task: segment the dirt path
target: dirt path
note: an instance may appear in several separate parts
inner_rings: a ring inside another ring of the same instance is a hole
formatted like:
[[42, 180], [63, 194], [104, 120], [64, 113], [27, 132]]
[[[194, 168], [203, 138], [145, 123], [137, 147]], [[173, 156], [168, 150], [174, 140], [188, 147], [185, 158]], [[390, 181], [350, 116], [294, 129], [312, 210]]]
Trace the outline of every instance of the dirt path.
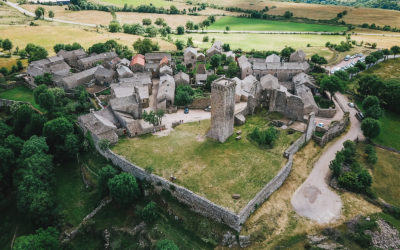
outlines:
[[315, 164], [312, 171], [306, 180], [296, 191], [293, 195], [291, 201], [293, 208], [299, 215], [304, 216], [321, 224], [330, 223], [339, 217], [341, 212], [342, 204], [340, 197], [328, 187], [326, 179], [329, 173], [329, 162], [335, 158], [336, 152], [342, 149], [344, 141], [349, 140], [362, 139], [363, 137], [360, 127], [360, 123], [355, 117], [356, 109], [347, 107], [347, 98], [338, 93], [336, 95], [338, 100], [350, 113], [351, 124], [348, 132], [343, 136], [328, 147]]

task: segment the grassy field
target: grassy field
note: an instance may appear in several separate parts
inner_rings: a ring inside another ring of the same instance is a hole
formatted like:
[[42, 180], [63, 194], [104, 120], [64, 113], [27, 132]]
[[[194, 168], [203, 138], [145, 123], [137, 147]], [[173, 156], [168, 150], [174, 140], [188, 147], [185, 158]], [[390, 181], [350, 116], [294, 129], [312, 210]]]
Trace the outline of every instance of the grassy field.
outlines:
[[109, 4], [118, 6], [122, 6], [126, 4], [134, 6], [145, 5], [152, 5], [157, 7], [161, 7], [168, 8], [172, 5], [176, 6], [179, 9], [189, 8], [188, 7], [185, 2], [187, 2], [179, 0], [179, 1], [156, 0], [91, 0], [94, 2], [105, 4]]
[[41, 110], [41, 109], [34, 99], [33, 92], [32, 90], [22, 85], [19, 86], [10, 90], [0, 91], [0, 98], [18, 101], [28, 102], [32, 104], [37, 109]]
[[[262, 34], [233, 34], [211, 33], [206, 34], [194, 33], [179, 36], [177, 35], [172, 36], [173, 38], [186, 41], [188, 37], [192, 37], [195, 46], [202, 48], [208, 48], [212, 45], [211, 41], [214, 37], [216, 41], [221, 41], [224, 43], [229, 43], [232, 49], [236, 49], [240, 48], [245, 51], [249, 51], [253, 49], [258, 50], [272, 50], [281, 51], [286, 46], [290, 46], [296, 49], [303, 49], [310, 58], [312, 54], [316, 53], [329, 59], [335, 54], [325, 47], [325, 43], [329, 41], [335, 43], [346, 40], [344, 36], [318, 35], [308, 35], [290, 34], [286, 35]], [[209, 42], [203, 42], [203, 36], [209, 36]], [[310, 47], [306, 46], [310, 43]]]
[[[237, 212], [265, 185], [271, 180], [286, 162], [282, 155], [283, 151], [300, 136], [299, 132], [289, 136], [285, 131], [281, 131], [278, 139], [273, 149], [263, 149], [254, 144], [247, 139], [246, 135], [256, 127], [262, 128], [268, 126], [265, 113], [248, 117], [244, 126], [234, 128], [243, 131], [242, 140], [238, 141], [232, 136], [223, 144], [204, 138], [206, 132], [210, 125], [210, 120], [200, 122], [185, 124], [178, 127], [169, 135], [164, 137], [158, 137], [150, 135], [131, 139], [122, 139], [112, 149], [118, 154], [122, 155], [134, 163], [145, 168], [150, 166], [154, 169], [154, 173], [169, 179], [171, 175], [177, 176], [177, 183], [225, 207]], [[236, 193], [241, 195], [240, 200], [232, 200], [231, 195]]]
[[227, 17], [220, 18], [207, 29], [214, 30], [225, 30], [225, 26], [229, 26], [231, 30], [248, 31], [294, 31], [327, 32], [340, 32], [348, 29], [345, 27], [327, 25], [313, 24], [298, 23], [290, 22], [276, 21], [257, 19], [234, 17]]
[[33, 20], [33, 18], [25, 16], [23, 14], [1, 2], [0, 3], [0, 25], [5, 25], [5, 24], [9, 25], [20, 24], [24, 24], [28, 22], [29, 21]]
[[378, 137], [373, 140], [376, 143], [391, 147], [400, 150], [400, 115], [385, 110], [384, 114], [379, 120], [381, 127], [381, 131]]
[[[352, 35], [351, 38], [359, 43], [363, 41], [365, 45], [367, 43], [373, 44], [371, 43], [375, 43], [377, 44], [377, 48], [382, 49], [387, 48], [391, 48], [391, 47], [396, 45], [399, 46], [400, 44], [400, 37], [380, 36], [360, 35]], [[374, 31], [369, 31], [372, 33], [374, 33]]]
[[[18, 46], [23, 49], [27, 43], [33, 43], [45, 47], [48, 51], [50, 55], [54, 55], [53, 46], [58, 43], [68, 43], [79, 42], [83, 47], [87, 48], [95, 43], [104, 42], [110, 39], [113, 39], [120, 43], [129, 46], [132, 50], [132, 45], [137, 39], [142, 37], [121, 33], [97, 32], [96, 29], [85, 28], [81, 28], [77, 26], [61, 25], [56, 24], [52, 25], [45, 21], [43, 25], [31, 27], [32, 26], [0, 26], [0, 33], [3, 38], [8, 38], [13, 41], [14, 47]], [[161, 50], [174, 50], [176, 49], [175, 45], [157, 38], [153, 39], [153, 40], [158, 42]]]
[[[4, 67], [8, 69], [9, 70], [11, 69], [13, 65], [16, 65], [17, 61], [20, 58], [18, 57], [4, 58], [0, 57], [0, 68]], [[21, 60], [25, 68], [28, 64], [28, 63], [26, 59], [23, 59]]]
[[[397, 59], [392, 59], [375, 65], [362, 73], [363, 74], [372, 74], [377, 75], [384, 79], [399, 78], [400, 78], [400, 58], [395, 58]], [[400, 40], [399, 43], [400, 45]]]
[[400, 158], [400, 154], [385, 150], [375, 147], [378, 159], [377, 163], [372, 166], [366, 162], [366, 155], [364, 151], [366, 146], [367, 145], [361, 143], [357, 145], [359, 157], [364, 164], [369, 167], [373, 177], [372, 189], [375, 194], [390, 204], [400, 207], [400, 163], [399, 165]]

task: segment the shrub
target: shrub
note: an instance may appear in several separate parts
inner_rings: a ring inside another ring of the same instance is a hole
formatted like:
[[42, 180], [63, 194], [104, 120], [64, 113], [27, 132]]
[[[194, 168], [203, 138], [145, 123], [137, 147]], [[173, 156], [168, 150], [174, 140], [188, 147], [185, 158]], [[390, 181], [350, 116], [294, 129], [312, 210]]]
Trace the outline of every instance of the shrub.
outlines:
[[164, 239], [165, 240], [161, 240], [157, 242], [156, 246], [156, 250], [179, 250], [179, 249], [175, 244], [174, 242], [170, 240]]
[[109, 149], [110, 143], [111, 142], [106, 139], [101, 139], [98, 144], [100, 149], [104, 151], [108, 149]]
[[260, 145], [265, 146], [272, 146], [274, 142], [277, 138], [278, 134], [278, 130], [277, 130], [273, 127], [271, 127], [265, 130], [260, 130], [259, 128], [255, 128], [249, 135], [250, 139], [254, 140], [256, 142]]
[[141, 216], [144, 221], [148, 223], [154, 222], [157, 218], [158, 215], [156, 203], [155, 203], [152, 201], [145, 206], [141, 212]]
[[138, 185], [134, 176], [128, 173], [122, 173], [120, 174], [115, 176], [108, 181], [108, 186], [110, 193], [111, 197], [119, 203], [122, 204], [127, 205], [133, 202], [139, 197], [140, 193], [140, 191]]

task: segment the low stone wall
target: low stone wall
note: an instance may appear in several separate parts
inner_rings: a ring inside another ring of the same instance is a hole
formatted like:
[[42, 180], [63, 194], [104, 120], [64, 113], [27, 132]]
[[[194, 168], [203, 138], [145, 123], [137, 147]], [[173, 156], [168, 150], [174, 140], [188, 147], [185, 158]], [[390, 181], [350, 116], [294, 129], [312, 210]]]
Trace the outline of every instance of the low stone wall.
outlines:
[[313, 138], [316, 143], [322, 147], [328, 143], [329, 141], [343, 133], [343, 132], [347, 127], [349, 125], [350, 121], [349, 113], [347, 112], [346, 112], [343, 117], [340, 121], [333, 121], [327, 130], [322, 137], [319, 137], [314, 134], [313, 133]]
[[320, 117], [327, 118], [331, 118], [335, 116], [337, 110], [335, 109], [337, 108], [333, 109], [331, 108], [327, 109], [323, 109], [319, 108], [318, 111], [317, 116]]
[[295, 154], [306, 142], [306, 136], [304, 133], [301, 137], [292, 144], [284, 151], [284, 155], [283, 156], [288, 159], [290, 158], [290, 156]]
[[204, 98], [200, 98], [194, 99], [192, 103], [189, 107], [189, 108], [194, 109], [204, 109], [211, 105], [211, 98], [209, 97], [202, 97]]
[[5, 99], [0, 99], [0, 107], [9, 107], [16, 103], [20, 103], [20, 101], [17, 101]]

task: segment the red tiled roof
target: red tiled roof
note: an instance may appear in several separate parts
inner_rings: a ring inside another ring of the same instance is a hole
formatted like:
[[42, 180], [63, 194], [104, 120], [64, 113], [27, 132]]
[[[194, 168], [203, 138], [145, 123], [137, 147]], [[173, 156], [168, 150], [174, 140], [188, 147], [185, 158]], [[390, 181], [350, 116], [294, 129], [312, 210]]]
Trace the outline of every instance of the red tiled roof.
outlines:
[[144, 66], [145, 64], [145, 60], [143, 55], [139, 54], [138, 54], [133, 57], [132, 58], [130, 65], [131, 66], [136, 65], [134, 64], [138, 64]]
[[167, 56], [164, 56], [160, 62], [160, 66], [162, 64], [168, 64], [168, 60]]

